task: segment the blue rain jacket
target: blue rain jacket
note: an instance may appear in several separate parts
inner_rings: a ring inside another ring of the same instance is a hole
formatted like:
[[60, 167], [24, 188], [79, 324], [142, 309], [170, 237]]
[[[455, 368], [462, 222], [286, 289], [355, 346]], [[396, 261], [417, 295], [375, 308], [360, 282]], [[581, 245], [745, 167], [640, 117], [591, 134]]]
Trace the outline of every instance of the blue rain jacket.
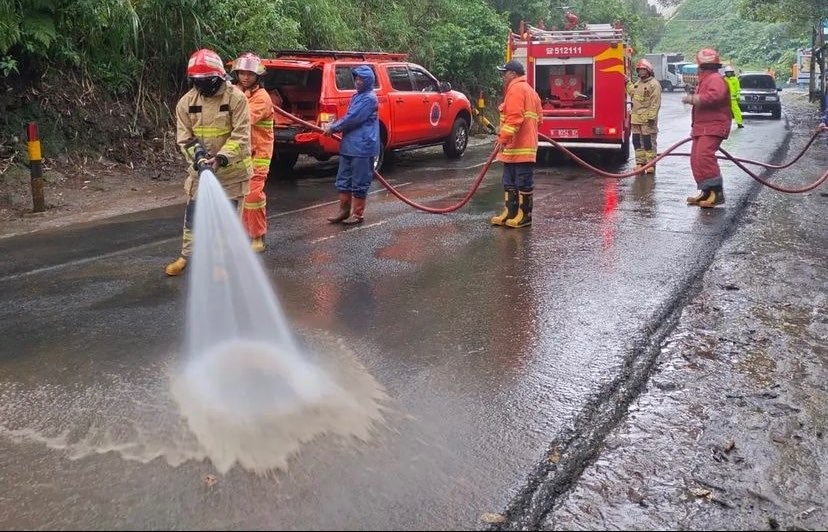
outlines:
[[343, 132], [339, 155], [357, 157], [377, 157], [380, 149], [380, 139], [378, 115], [378, 104], [376, 95], [374, 91], [375, 79], [373, 71], [370, 67], [362, 65], [352, 69], [353, 74], [365, 80], [362, 90], [358, 91], [351, 99], [347, 113], [340, 119], [334, 122], [331, 127], [333, 132]]

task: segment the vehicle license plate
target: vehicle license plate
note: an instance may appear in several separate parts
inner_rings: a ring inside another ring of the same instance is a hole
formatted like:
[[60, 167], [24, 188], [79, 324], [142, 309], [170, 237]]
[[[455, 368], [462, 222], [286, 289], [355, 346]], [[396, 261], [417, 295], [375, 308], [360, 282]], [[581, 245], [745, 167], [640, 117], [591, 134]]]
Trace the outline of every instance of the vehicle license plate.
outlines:
[[578, 129], [554, 129], [552, 133], [552, 137], [565, 138], [578, 138]]

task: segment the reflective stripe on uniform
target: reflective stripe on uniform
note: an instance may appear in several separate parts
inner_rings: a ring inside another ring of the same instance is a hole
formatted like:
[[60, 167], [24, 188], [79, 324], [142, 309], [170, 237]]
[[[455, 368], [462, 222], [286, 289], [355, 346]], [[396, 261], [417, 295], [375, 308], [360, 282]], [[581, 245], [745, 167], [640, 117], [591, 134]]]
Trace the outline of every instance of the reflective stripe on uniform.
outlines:
[[537, 148], [504, 148], [501, 152], [505, 155], [536, 155], [537, 151]]
[[218, 138], [223, 136], [227, 136], [231, 134], [231, 129], [227, 128], [214, 127], [210, 126], [194, 126], [193, 131], [197, 137], [202, 138]]
[[241, 147], [238, 141], [228, 139], [224, 144], [221, 151], [228, 151], [237, 154], [241, 154]]
[[264, 209], [266, 206], [266, 200], [261, 200], [263, 201], [255, 202], [244, 202], [243, 208], [246, 210], [255, 210]]
[[252, 163], [254, 168], [267, 168], [270, 166], [271, 160], [270, 158], [253, 158]]

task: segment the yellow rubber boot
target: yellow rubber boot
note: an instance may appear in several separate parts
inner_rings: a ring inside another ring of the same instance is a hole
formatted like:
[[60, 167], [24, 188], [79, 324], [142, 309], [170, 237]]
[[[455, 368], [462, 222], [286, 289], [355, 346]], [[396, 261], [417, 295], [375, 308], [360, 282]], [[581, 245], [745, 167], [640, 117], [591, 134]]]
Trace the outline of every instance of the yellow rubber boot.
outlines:
[[507, 220], [514, 217], [517, 213], [518, 205], [517, 192], [513, 190], [507, 190], [504, 194], [504, 209], [500, 214], [491, 218], [489, 222], [493, 225], [497, 225], [501, 226], [505, 225]]
[[166, 275], [171, 276], [178, 276], [182, 274], [187, 265], [188, 260], [184, 257], [179, 257], [174, 261], [166, 266], [165, 271]]
[[251, 240], [251, 249], [256, 253], [262, 253], [265, 249], [265, 245], [263, 237], [258, 237]]
[[725, 203], [725, 199], [722, 187], [713, 187], [709, 192], [709, 196], [706, 198], [698, 202], [698, 206], [705, 208], [711, 208]]
[[710, 194], [710, 190], [700, 190], [699, 194], [695, 196], [688, 196], [686, 199], [688, 205], [699, 205], [700, 202], [706, 200]]
[[507, 227], [517, 228], [524, 227], [532, 224], [533, 194], [530, 192], [519, 192], [519, 206], [517, 214], [512, 218], [508, 219], [505, 224]]

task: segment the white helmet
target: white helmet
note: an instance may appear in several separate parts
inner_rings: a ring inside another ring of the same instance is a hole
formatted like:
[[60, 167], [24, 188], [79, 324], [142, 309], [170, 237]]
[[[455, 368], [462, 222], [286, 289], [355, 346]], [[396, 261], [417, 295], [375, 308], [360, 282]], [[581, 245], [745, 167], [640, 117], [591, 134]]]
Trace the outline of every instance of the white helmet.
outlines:
[[259, 57], [252, 53], [246, 53], [235, 60], [231, 73], [234, 73], [240, 70], [253, 72], [259, 76], [263, 75], [265, 72], [265, 68]]
[[724, 72], [725, 74], [730, 73], [735, 73], [735, 71], [733, 67], [729, 65], [724, 67]]

